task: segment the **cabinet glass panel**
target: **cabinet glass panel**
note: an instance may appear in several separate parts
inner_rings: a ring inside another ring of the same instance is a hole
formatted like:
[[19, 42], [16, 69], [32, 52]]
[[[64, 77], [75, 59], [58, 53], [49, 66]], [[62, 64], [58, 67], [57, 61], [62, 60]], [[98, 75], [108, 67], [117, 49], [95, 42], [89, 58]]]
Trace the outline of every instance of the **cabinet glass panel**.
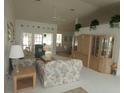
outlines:
[[114, 39], [112, 36], [93, 36], [92, 49], [92, 54], [93, 56], [104, 57], [112, 58], [112, 53], [113, 49], [112, 51], [113, 47]]

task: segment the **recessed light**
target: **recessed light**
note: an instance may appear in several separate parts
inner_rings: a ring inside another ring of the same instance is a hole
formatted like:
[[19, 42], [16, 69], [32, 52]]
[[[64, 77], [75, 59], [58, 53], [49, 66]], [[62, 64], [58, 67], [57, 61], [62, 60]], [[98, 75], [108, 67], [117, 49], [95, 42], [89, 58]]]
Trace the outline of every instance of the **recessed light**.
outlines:
[[41, 1], [39, 0], [34, 0], [37, 1]]
[[70, 11], [74, 11], [76, 10], [72, 8], [71, 10], [70, 8]]

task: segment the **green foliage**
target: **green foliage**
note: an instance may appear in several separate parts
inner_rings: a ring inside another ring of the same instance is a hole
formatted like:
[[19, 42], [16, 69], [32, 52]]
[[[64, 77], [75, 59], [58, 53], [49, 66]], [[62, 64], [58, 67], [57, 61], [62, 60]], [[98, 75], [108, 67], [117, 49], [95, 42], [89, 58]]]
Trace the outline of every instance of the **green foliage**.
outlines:
[[99, 21], [96, 19], [95, 19], [91, 21], [90, 28], [96, 28], [97, 25], [99, 25]]
[[112, 15], [110, 22], [109, 23], [111, 27], [114, 27], [114, 23], [116, 23], [120, 22], [120, 15], [114, 15], [113, 17]]
[[79, 29], [83, 26], [80, 24], [75, 24], [75, 30], [78, 31], [79, 31]]

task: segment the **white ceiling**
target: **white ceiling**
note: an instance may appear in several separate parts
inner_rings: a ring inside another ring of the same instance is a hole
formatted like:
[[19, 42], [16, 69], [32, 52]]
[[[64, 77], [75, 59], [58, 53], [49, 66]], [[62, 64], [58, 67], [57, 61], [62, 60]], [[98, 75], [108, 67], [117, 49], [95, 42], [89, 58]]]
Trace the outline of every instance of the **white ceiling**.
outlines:
[[[39, 2], [35, 0], [14, 0], [15, 2], [15, 9], [16, 19], [20, 19], [36, 21], [43, 22], [52, 23], [57, 23], [58, 25], [59, 30], [65, 30], [66, 27], [66, 30], [73, 30], [71, 29], [74, 23], [75, 18], [78, 17], [80, 18], [83, 17], [100, 8], [116, 2], [119, 2], [119, 0], [40, 0], [40, 2]], [[56, 21], [56, 22], [54, 21], [53, 17], [57, 16]], [[75, 11], [70, 11], [70, 9], [75, 9]], [[55, 8], [56, 10], [56, 16], [55, 13]]]

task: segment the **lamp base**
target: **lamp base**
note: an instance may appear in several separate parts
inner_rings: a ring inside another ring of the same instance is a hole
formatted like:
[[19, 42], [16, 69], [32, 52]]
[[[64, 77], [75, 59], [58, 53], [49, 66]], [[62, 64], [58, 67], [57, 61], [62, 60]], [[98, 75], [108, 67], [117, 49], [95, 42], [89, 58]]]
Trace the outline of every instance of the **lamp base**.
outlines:
[[18, 63], [16, 66], [16, 73], [19, 73]]
[[19, 71], [20, 70], [16, 69], [16, 73], [19, 73]]

